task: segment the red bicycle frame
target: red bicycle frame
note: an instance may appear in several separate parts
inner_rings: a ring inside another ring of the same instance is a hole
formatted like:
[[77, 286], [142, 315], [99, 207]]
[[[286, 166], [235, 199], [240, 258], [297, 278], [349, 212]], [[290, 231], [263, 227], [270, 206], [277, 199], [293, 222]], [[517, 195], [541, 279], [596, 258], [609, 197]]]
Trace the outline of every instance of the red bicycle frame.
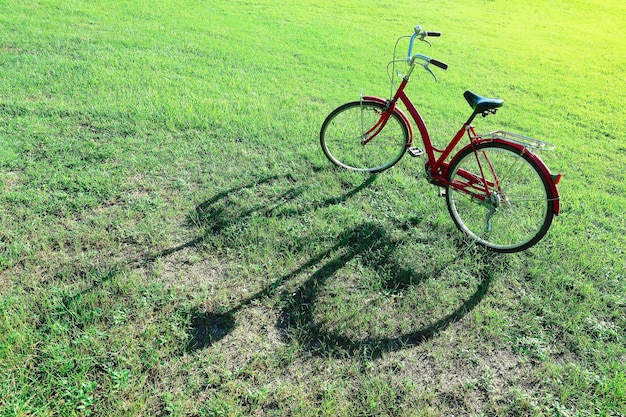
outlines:
[[[556, 185], [559, 178], [554, 178], [543, 162], [523, 145], [495, 138], [482, 138], [477, 135], [471, 123], [476, 115], [475, 112], [462, 126], [447, 146], [443, 150], [435, 148], [432, 142], [427, 128], [421, 115], [404, 91], [409, 80], [410, 73], [404, 77], [393, 98], [388, 100], [373, 96], [363, 96], [363, 100], [379, 102], [386, 105], [387, 109], [376, 124], [364, 134], [363, 144], [365, 144], [377, 136], [386, 124], [391, 114], [396, 113], [406, 124], [409, 134], [409, 140], [407, 144], [407, 148], [412, 145], [413, 137], [412, 125], [406, 115], [397, 105], [398, 99], [403, 103], [417, 126], [422, 138], [428, 160], [425, 165], [428, 179], [431, 183], [440, 186], [448, 186], [482, 201], [489, 199], [491, 195], [491, 191], [494, 187], [499, 188], [499, 182], [492, 167], [488, 167], [494, 175], [495, 182], [487, 181], [483, 171], [484, 167], [479, 163], [482, 178], [463, 170], [459, 170], [459, 175], [467, 180], [467, 182], [451, 182], [446, 179], [448, 167], [450, 163], [446, 161], [466, 133], [470, 140], [470, 144], [465, 147], [473, 146], [475, 150], [476, 145], [485, 141], [506, 143], [517, 148], [521, 155], [528, 153], [538, 164], [546, 178], [553, 178], [553, 180], [548, 182], [554, 196], [559, 196]], [[560, 207], [558, 198], [555, 198], [554, 214], [558, 214]], [[458, 154], [462, 153], [464, 147]]]

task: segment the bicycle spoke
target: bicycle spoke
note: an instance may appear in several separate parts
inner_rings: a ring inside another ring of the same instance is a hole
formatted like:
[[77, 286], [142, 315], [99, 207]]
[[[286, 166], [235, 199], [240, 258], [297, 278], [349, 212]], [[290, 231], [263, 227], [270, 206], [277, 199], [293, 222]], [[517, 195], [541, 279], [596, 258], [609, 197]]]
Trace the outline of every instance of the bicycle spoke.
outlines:
[[[492, 175], [494, 176], [494, 180], [497, 180], [497, 184], [498, 184], [500, 188], [505, 184], [509, 176], [512, 172], [514, 167], [517, 166], [517, 170], [523, 167], [524, 160], [522, 158], [521, 153], [516, 160], [512, 161], [511, 166], [507, 169], [499, 171], [505, 173], [497, 175], [492, 171]], [[487, 156], [485, 154], [485, 158], [487, 161], [489, 163]], [[493, 169], [490, 163], [489, 166]]]

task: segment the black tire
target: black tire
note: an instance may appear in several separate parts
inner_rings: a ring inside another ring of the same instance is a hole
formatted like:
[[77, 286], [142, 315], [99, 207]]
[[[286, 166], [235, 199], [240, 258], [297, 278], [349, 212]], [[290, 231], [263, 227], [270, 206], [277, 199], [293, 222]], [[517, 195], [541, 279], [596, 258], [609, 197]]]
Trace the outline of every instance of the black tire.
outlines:
[[320, 144], [325, 155], [333, 164], [350, 170], [374, 173], [383, 171], [395, 165], [403, 156], [409, 145], [409, 131], [403, 118], [397, 113], [392, 113], [382, 131], [367, 144], [363, 144], [363, 134], [373, 127], [379, 120], [385, 108], [384, 104], [374, 101], [355, 101], [343, 105], [332, 111], [325, 120], [320, 130]]
[[451, 161], [447, 176], [448, 180], [454, 183], [459, 181], [468, 182], [467, 175], [461, 175], [469, 172], [474, 174], [473, 180], [476, 186], [473, 190], [478, 195], [486, 195], [481, 174], [481, 169], [484, 174], [491, 196], [483, 201], [449, 186], [446, 191], [447, 205], [451, 216], [458, 228], [480, 244], [493, 251], [509, 253], [524, 250], [537, 243], [547, 232], [552, 222], [554, 211], [554, 197], [546, 177], [538, 165], [527, 152], [522, 152], [515, 146], [497, 142], [477, 144], [475, 153], [473, 147], [468, 147]]

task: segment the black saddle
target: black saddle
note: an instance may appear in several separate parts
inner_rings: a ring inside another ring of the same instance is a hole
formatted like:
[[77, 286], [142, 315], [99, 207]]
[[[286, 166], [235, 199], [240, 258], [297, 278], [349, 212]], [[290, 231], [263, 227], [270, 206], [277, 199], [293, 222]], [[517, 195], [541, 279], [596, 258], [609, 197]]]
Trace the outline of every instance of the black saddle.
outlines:
[[480, 96], [468, 90], [469, 91], [465, 91], [464, 96], [467, 101], [474, 111], [476, 113], [482, 113], [489, 110], [501, 107], [505, 101], [503, 99], [495, 98], [488, 98]]

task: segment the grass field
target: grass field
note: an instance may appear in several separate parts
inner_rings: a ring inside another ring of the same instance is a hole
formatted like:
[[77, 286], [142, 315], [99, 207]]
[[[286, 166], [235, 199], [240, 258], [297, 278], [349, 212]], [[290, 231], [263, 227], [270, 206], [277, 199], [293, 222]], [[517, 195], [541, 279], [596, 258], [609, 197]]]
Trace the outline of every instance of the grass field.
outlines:
[[[626, 164], [626, 4], [621, 0], [600, 0], [335, 1], [102, 0], [0, 2], [0, 416], [94, 415], [229, 416], [438, 416], [442, 415], [619, 416], [626, 415], [626, 185], [624, 171]], [[562, 172], [562, 210], [545, 239], [525, 252], [500, 256], [469, 246], [456, 229], [437, 190], [422, 178], [422, 161], [407, 157], [391, 170], [372, 177], [334, 169], [321, 152], [317, 132], [330, 110], [363, 93], [384, 96], [390, 93], [386, 70], [396, 38], [410, 33], [416, 23], [444, 34], [422, 52], [451, 65], [447, 72], [437, 70], [439, 84], [421, 71], [408, 88], [438, 143], [444, 143], [470, 114], [461, 94], [467, 89], [506, 100], [497, 116], [475, 121], [480, 132], [502, 128], [555, 143], [558, 149], [542, 156], [554, 172]]]

